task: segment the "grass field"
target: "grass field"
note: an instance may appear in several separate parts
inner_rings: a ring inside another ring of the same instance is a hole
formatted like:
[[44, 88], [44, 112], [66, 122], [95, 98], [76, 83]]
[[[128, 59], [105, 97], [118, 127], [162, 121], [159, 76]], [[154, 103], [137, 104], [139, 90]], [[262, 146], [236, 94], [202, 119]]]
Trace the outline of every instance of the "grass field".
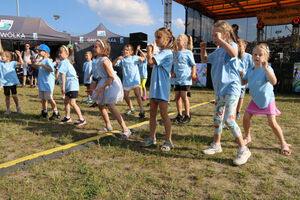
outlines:
[[[128, 141], [120, 141], [111, 136], [101, 140], [95, 145], [80, 151], [74, 151], [60, 158], [36, 164], [24, 170], [9, 173], [0, 178], [0, 199], [149, 199], [300, 199], [300, 161], [299, 150], [300, 138], [299, 134], [300, 126], [300, 95], [282, 95], [278, 94], [276, 98], [276, 105], [282, 113], [277, 119], [284, 132], [286, 139], [292, 146], [292, 155], [288, 157], [280, 154], [280, 145], [268, 125], [266, 117], [254, 117], [252, 121], [252, 142], [248, 145], [252, 154], [247, 164], [239, 167], [234, 167], [231, 160], [236, 156], [237, 146], [230, 131], [224, 130], [222, 139], [223, 153], [210, 156], [201, 154], [201, 150], [207, 147], [212, 140], [213, 132], [212, 122], [214, 105], [208, 104], [192, 111], [192, 122], [186, 125], [173, 124], [173, 141], [176, 148], [170, 152], [160, 152], [159, 147], [164, 141], [164, 127], [159, 124], [157, 137], [159, 145], [155, 148], [143, 149], [139, 147], [140, 142], [149, 135], [149, 126], [144, 127], [135, 132]], [[69, 125], [58, 125], [58, 121], [39, 120], [35, 117], [40, 114], [41, 106], [37, 89], [25, 88], [18, 88], [19, 99], [24, 112], [23, 116], [13, 112], [10, 116], [4, 116], [5, 107], [3, 90], [0, 95], [0, 163], [11, 161], [15, 159], [97, 135], [97, 129], [105, 126], [97, 108], [91, 108], [83, 102], [86, 98], [82, 92], [78, 99], [78, 103], [88, 123], [84, 128], [79, 129]], [[196, 104], [214, 99], [213, 90], [192, 90], [191, 106]], [[135, 116], [124, 117], [128, 126], [142, 122], [136, 112]], [[116, 107], [123, 113], [127, 108], [124, 101]], [[57, 101], [60, 112], [64, 116], [62, 99]], [[248, 93], [245, 98], [243, 111], [251, 99]], [[56, 86], [54, 98], [59, 99], [61, 94]], [[112, 120], [115, 131], [121, 128], [116, 121]], [[170, 112], [176, 111], [175, 102], [171, 102]], [[146, 109], [146, 120], [149, 119], [149, 108], [144, 101]], [[72, 118], [76, 121], [76, 115], [72, 112]], [[237, 121], [242, 128], [242, 119]], [[12, 102], [12, 111], [16, 110]], [[82, 86], [81, 91], [86, 91]]]

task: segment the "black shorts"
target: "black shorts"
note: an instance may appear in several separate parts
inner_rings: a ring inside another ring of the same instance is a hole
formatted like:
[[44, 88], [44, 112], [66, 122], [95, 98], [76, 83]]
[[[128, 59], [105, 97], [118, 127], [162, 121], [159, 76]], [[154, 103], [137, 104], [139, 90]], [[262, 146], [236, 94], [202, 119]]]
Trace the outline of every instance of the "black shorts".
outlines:
[[12, 85], [14, 86], [3, 86], [4, 90], [5, 97], [6, 96], [10, 96], [10, 92], [13, 94], [11, 95], [16, 95], [17, 93], [16, 85]]
[[175, 91], [188, 91], [188, 87], [190, 86], [187, 86], [175, 85]]
[[89, 87], [91, 85], [89, 84], [84, 84], [84, 86]]
[[70, 91], [64, 94], [71, 99], [72, 98], [77, 98], [78, 96], [78, 91]]

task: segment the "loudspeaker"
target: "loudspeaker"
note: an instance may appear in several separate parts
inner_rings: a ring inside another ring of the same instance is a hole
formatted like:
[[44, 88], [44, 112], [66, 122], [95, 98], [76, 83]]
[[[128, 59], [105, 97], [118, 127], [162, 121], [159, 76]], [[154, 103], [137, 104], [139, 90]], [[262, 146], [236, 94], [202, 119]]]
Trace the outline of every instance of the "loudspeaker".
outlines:
[[141, 49], [146, 49], [147, 45], [147, 43], [142, 41], [138, 41], [140, 42], [132, 42], [130, 43], [133, 47], [135, 50], [137, 46], [138, 46], [139, 44]]
[[132, 33], [128, 34], [130, 35], [130, 43], [135, 42], [143, 41], [147, 41], [148, 37], [148, 35], [144, 33], [140, 32], [136, 32], [138, 33]]

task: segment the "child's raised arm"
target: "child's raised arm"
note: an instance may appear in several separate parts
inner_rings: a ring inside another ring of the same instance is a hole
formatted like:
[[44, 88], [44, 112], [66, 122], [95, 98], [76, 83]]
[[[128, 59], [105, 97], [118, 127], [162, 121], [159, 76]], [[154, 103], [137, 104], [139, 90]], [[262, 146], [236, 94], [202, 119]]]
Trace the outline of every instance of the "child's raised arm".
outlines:
[[118, 59], [119, 60], [125, 59], [121, 56], [120, 56], [118, 57], [113, 61], [113, 65], [114, 67], [117, 66]]
[[268, 62], [262, 62], [262, 66], [270, 83], [273, 85], [276, 85], [277, 81], [277, 79], [275, 75], [268, 69]]
[[156, 62], [154, 58], [153, 60], [154, 53], [154, 49], [152, 45], [148, 45], [147, 48], [147, 62], [150, 67], [152, 67], [155, 63], [156, 65]]
[[227, 42], [224, 40], [223, 40], [221, 36], [223, 35], [219, 32], [214, 33], [216, 34], [215, 37], [218, 42], [219, 45], [224, 48], [227, 53], [232, 57], [237, 57], [238, 55], [238, 51], [232, 46]]
[[207, 53], [206, 49], [207, 43], [206, 42], [202, 42], [200, 43], [201, 55], [201, 62], [203, 63], [207, 63], [208, 62], [207, 57]]
[[16, 50], [15, 52], [18, 56], [18, 59], [17, 64], [19, 67], [23, 65], [24, 64], [23, 61], [20, 51]]
[[[142, 50], [140, 49], [140, 45], [138, 45], [137, 48], [137, 50], [135, 51], [140, 52], [141, 57], [137, 60], [139, 60], [139, 62], [144, 62], [146, 58], [146, 56]], [[137, 56], [137, 53], [136, 54]]]

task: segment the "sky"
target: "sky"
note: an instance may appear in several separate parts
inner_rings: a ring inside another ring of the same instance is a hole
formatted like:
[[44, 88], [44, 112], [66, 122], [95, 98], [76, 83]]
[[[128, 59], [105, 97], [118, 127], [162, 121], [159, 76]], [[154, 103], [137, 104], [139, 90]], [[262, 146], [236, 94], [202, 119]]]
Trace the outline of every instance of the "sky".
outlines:
[[[128, 37], [129, 33], [142, 32], [148, 34], [148, 42], [151, 43], [154, 38], [154, 31], [164, 25], [164, 6], [161, 0], [19, 0], [20, 16], [25, 17], [38, 17], [43, 19], [50, 26], [59, 31], [65, 31], [73, 35], [79, 35], [88, 33], [95, 29], [102, 22], [111, 32]], [[256, 18], [244, 18], [246, 19], [231, 20], [227, 21], [231, 24], [235, 23], [240, 25], [239, 36], [249, 41], [256, 40]], [[172, 10], [172, 29], [175, 36], [184, 32], [185, 10], [183, 6], [173, 1]], [[17, 16], [17, 0], [0, 0], [0, 14]], [[279, 36], [284, 35], [289, 33], [289, 29], [285, 27], [276, 27], [268, 29], [270, 37], [277, 37], [275, 30], [282, 30]], [[52, 15], [58, 15], [61, 17], [56, 21]]]

